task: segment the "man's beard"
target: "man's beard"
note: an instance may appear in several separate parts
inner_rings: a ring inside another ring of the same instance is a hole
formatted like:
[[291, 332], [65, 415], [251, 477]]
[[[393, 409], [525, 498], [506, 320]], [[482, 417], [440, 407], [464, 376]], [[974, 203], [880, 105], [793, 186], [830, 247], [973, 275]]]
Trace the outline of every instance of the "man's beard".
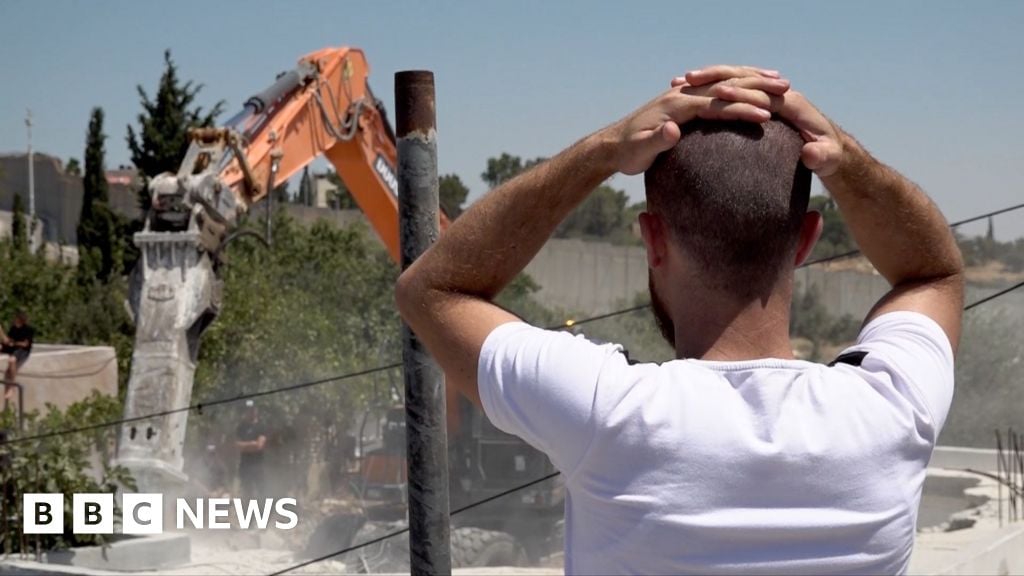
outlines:
[[654, 283], [653, 276], [649, 268], [649, 290], [651, 299], [651, 303], [657, 325], [663, 337], [671, 347], [675, 348], [675, 333], [674, 324], [669, 314], [663, 301], [660, 297]]

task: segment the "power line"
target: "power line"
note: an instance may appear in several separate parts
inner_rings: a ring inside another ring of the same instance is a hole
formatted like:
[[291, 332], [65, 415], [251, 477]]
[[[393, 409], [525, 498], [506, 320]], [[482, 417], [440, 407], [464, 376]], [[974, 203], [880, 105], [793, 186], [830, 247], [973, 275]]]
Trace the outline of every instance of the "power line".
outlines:
[[1019, 204], [997, 210], [951, 223], [949, 227], [954, 228], [966, 224], [981, 220], [998, 215], [1018, 210], [1019, 209], [1024, 208], [1024, 203]]
[[[278, 576], [332, 558], [343, 555], [409, 532], [409, 527], [397, 530], [358, 544], [350, 546], [341, 550], [314, 558], [273, 573], [268, 576]], [[458, 508], [450, 512], [450, 517], [499, 499], [519, 491], [536, 485], [559, 476], [561, 472], [556, 471], [522, 485], [503, 491], [491, 496]]]
[[1024, 280], [1014, 285], [982, 298], [964, 307], [964, 311], [968, 311], [972, 309], [1020, 288], [1024, 286]]
[[[644, 309], [650, 307], [649, 301], [648, 303], [620, 310], [581, 320], [568, 320], [562, 324], [549, 328], [549, 330], [564, 329], [570, 328], [578, 325], [626, 314]], [[968, 304], [963, 309], [965, 312], [1023, 287], [1024, 287], [1024, 281], [982, 298], [975, 302]]]
[[545, 329], [552, 330], [563, 329], [601, 320], [628, 313], [643, 310], [649, 307], [651, 303], [647, 303], [638, 305], [628, 308], [578, 320], [571, 319], [567, 320], [561, 324], [555, 325]]
[[[971, 223], [1006, 213], [1015, 211], [1024, 207], [1024, 203], [1019, 204], [1003, 208], [983, 214], [971, 217], [948, 224], [950, 228], [955, 228], [965, 224]], [[803, 263], [799, 268], [817, 264], [826, 263], [851, 257], [860, 254], [862, 250], [856, 249], [844, 253], [820, 258]]]
[[161, 411], [144, 415], [75, 428], [54, 431], [31, 436], [13, 438], [0, 442], [1, 446], [45, 439], [60, 436], [97, 430], [193, 410], [201, 414], [204, 408], [272, 395], [285, 392], [290, 392], [331, 382], [341, 381], [385, 371], [401, 367], [402, 363], [394, 363], [364, 370], [326, 378], [304, 382], [283, 387], [255, 392], [193, 404], [183, 407]]

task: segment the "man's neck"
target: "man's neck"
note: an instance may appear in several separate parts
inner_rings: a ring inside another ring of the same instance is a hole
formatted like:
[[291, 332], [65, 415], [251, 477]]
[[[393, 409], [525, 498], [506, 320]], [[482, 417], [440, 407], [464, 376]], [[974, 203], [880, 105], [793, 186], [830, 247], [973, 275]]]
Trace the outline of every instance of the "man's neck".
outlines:
[[791, 288], [785, 287], [776, 291], [766, 300], [758, 299], [741, 304], [728, 301], [719, 294], [705, 292], [705, 297], [696, 297], [689, 299], [690, 305], [683, 306], [672, 315], [675, 329], [676, 358], [689, 358], [724, 361], [735, 361], [768, 358], [794, 359], [789, 336], [789, 321]]

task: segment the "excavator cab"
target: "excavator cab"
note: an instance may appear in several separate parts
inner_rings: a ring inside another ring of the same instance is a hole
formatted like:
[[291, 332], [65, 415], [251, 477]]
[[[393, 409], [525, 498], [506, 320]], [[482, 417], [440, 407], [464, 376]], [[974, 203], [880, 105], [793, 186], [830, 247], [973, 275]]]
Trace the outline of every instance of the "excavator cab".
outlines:
[[[532, 487], [467, 510], [452, 518], [451, 546], [453, 567], [511, 566], [540, 563], [545, 557], [563, 550], [564, 486], [557, 477]], [[407, 480], [405, 412], [403, 405], [393, 405], [383, 411], [371, 410], [364, 415], [359, 433], [359, 467], [351, 486], [360, 499], [362, 514], [341, 513], [328, 518], [314, 532], [306, 554], [311, 557], [387, 534], [407, 524]], [[555, 469], [546, 456], [517, 437], [498, 430], [482, 412], [461, 396], [451, 395], [449, 400], [449, 491], [452, 511], [553, 473]], [[351, 553], [344, 561], [364, 572], [392, 572], [408, 570], [408, 542], [402, 536]]]

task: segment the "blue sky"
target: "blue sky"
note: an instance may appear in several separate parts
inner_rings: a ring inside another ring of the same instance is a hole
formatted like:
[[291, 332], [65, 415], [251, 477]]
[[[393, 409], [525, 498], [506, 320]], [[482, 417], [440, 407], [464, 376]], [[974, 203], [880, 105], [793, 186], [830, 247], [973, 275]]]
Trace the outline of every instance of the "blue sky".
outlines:
[[[691, 68], [718, 62], [755, 64], [780, 69], [798, 88], [884, 161], [900, 169], [928, 191], [951, 220], [1024, 201], [1024, 34], [1024, 2], [730, 2], [726, 4], [678, 2], [197, 2], [5, 0], [0, 5], [0, 153], [25, 149], [25, 107], [34, 109], [36, 150], [81, 159], [89, 108], [101, 105], [107, 113], [108, 167], [128, 162], [124, 128], [141, 110], [134, 87], [140, 83], [152, 93], [161, 70], [163, 49], [171, 48], [182, 77], [204, 83], [203, 101], [225, 100], [230, 113], [304, 54], [331, 44], [363, 47], [371, 63], [374, 91], [393, 109], [393, 72], [417, 67], [435, 70], [437, 80], [440, 170], [459, 174], [477, 197], [485, 188], [479, 177], [487, 158], [505, 151], [527, 157], [549, 155], [630, 111], [666, 87], [670, 77]], [[1024, 213], [997, 218], [996, 231], [1001, 238], [1024, 236]], [[618, 177], [612, 182], [640, 200], [643, 193], [640, 179]]]

